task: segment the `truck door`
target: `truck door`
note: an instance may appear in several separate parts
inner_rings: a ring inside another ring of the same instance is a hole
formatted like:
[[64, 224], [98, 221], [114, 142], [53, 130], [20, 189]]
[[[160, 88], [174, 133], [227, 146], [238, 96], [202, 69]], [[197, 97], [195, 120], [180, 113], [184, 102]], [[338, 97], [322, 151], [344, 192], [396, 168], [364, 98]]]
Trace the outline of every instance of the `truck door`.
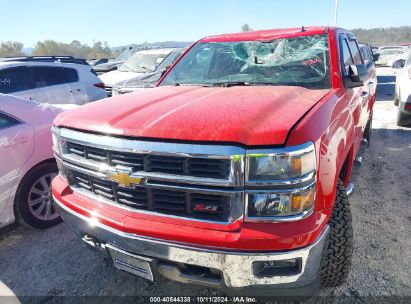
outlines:
[[[364, 86], [359, 88], [360, 90], [360, 97], [359, 102], [360, 106], [359, 111], [359, 126], [363, 132], [365, 128], [368, 121], [368, 118], [370, 114], [369, 102], [371, 97], [373, 93], [373, 84], [374, 86], [373, 80], [370, 74], [368, 74], [368, 79], [364, 82]], [[353, 36], [347, 35], [349, 47], [354, 61], [354, 65], [365, 64], [364, 59], [362, 58], [360, 49], [356, 40]]]
[[[347, 88], [344, 95], [347, 100], [347, 104], [352, 116], [352, 122], [354, 126], [353, 142], [356, 144], [354, 151], [358, 151], [363, 134], [366, 122], [364, 124], [365, 116], [363, 111], [363, 107], [366, 107], [370, 95], [367, 83], [362, 86], [353, 88]], [[341, 56], [341, 61], [344, 77], [348, 77], [349, 67], [351, 65], [361, 64], [363, 61], [358, 47], [354, 38], [350, 43], [350, 40], [346, 34], [341, 34], [339, 37]]]

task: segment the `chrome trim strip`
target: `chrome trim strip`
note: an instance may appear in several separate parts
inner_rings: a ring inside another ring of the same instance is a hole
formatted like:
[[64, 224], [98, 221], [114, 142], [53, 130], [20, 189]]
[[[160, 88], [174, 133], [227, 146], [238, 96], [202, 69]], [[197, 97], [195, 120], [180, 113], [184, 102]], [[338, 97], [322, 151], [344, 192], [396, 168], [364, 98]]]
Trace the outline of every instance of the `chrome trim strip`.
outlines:
[[[225, 285], [229, 287], [243, 287], [257, 285], [281, 285], [278, 287], [295, 287], [307, 285], [317, 278], [320, 267], [322, 255], [329, 232], [329, 225], [325, 227], [315, 242], [304, 248], [282, 252], [241, 252], [195, 247], [189, 244], [175, 243], [123, 232], [107, 226], [77, 213], [66, 206], [54, 197], [58, 211], [65, 221], [75, 228], [76, 232], [82, 237], [86, 234], [111, 245], [133, 254], [159, 259], [211, 268], [220, 270], [223, 274]], [[252, 272], [252, 264], [257, 261], [269, 261], [284, 260], [301, 258], [302, 262], [301, 272], [295, 275], [283, 276], [276, 276], [268, 278], [257, 278]]]
[[226, 159], [230, 159], [234, 156], [242, 156], [246, 153], [243, 148], [232, 146], [203, 145], [195, 144], [174, 143], [158, 142], [135, 140], [126, 139], [113, 136], [109, 136], [99, 135], [75, 131], [73, 130], [62, 128], [60, 131], [60, 136], [74, 142], [88, 146], [109, 150], [124, 152], [143, 154], [145, 153], [150, 154], [169, 156], [191, 157], [196, 158]]
[[287, 154], [288, 155], [302, 155], [314, 151], [314, 144], [311, 142], [307, 142], [307, 143], [300, 145], [282, 148], [266, 149], [253, 149], [247, 150], [247, 157], [264, 156], [275, 156]]
[[[148, 214], [153, 215], [164, 218], [170, 218], [183, 220], [188, 222], [207, 223], [216, 225], [225, 226], [232, 225], [238, 221], [242, 221], [243, 215], [242, 204], [241, 209], [239, 208], [234, 209], [233, 214], [230, 214], [229, 220], [225, 222], [223, 221], [216, 221], [201, 219], [191, 218], [184, 216], [179, 216], [160, 213], [154, 211], [138, 209], [133, 208], [113, 202], [101, 196], [96, 195], [86, 190], [76, 187], [71, 186], [72, 190], [76, 193], [83, 195], [91, 199], [96, 200], [99, 202], [120, 208], [127, 211], [140, 214]], [[232, 201], [234, 201], [233, 205], [236, 206], [235, 201], [239, 200], [243, 200], [243, 192], [235, 192], [231, 194], [230, 206]], [[200, 192], [194, 191], [198, 194]]]
[[[130, 177], [136, 176], [159, 181], [166, 181], [171, 182], [193, 184], [197, 185], [218, 186], [232, 186], [232, 182], [228, 180], [223, 179], [205, 178], [189, 176], [171, 174], [163, 173], [156, 173], [141, 171], [135, 171]], [[108, 171], [114, 172], [117, 168], [91, 160], [85, 160], [84, 158], [73, 155], [66, 154], [62, 156], [57, 154], [57, 156], [63, 159], [66, 166], [70, 166], [74, 171], [74, 164], [79, 171], [81, 168], [85, 168], [91, 170], [100, 172], [106, 175]]]

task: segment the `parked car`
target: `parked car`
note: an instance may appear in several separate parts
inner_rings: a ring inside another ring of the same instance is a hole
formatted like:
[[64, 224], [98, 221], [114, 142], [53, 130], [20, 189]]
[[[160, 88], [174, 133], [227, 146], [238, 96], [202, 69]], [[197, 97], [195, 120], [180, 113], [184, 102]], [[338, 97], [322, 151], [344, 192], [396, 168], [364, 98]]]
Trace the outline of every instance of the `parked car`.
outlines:
[[162, 78], [156, 88], [140, 92], [112, 97], [112, 102], [97, 102], [60, 114], [56, 119], [52, 130], [60, 173], [53, 181], [52, 188], [58, 211], [86, 243], [110, 254], [116, 267], [152, 281], [160, 274], [175, 281], [225, 288], [231, 291], [252, 294], [308, 295], [317, 290], [320, 283], [324, 286], [339, 286], [348, 278], [351, 263], [353, 232], [348, 194], [352, 191], [370, 136], [376, 82], [365, 65], [355, 38], [351, 31], [329, 27], [303, 27], [219, 35], [204, 38], [195, 43]]
[[110, 60], [107, 58], [101, 58], [99, 59], [93, 59], [87, 60], [87, 62], [89, 65], [94, 67], [95, 66], [106, 63]]
[[12, 223], [16, 220], [20, 223], [31, 227], [40, 228], [50, 227], [60, 222], [60, 216], [55, 212], [50, 186], [52, 178], [57, 175], [57, 169], [52, 150], [52, 139], [50, 130], [51, 124], [56, 115], [64, 110], [50, 105], [25, 100], [9, 95], [0, 94], [0, 217], [0, 228]]
[[397, 126], [404, 126], [411, 125], [411, 54], [409, 54], [405, 61], [401, 59], [397, 62], [394, 63], [394, 67], [399, 68], [396, 74], [396, 78], [394, 100], [394, 105], [398, 106], [397, 119]]
[[407, 50], [408, 47], [399, 45], [396, 45], [392, 46], [382, 46], [378, 48], [378, 51], [387, 50], [389, 49], [394, 50], [394, 49], [396, 50], [400, 49], [398, 50]]
[[117, 83], [112, 89], [112, 95], [119, 95], [129, 93], [146, 89], [154, 87], [157, 83], [161, 77], [166, 71], [181, 55], [185, 49], [176, 49], [169, 54], [155, 69], [153, 72], [144, 74], [141, 76], [137, 76], [133, 78]]
[[405, 59], [408, 55], [409, 51], [408, 51], [404, 49], [397, 48], [393, 48], [391, 49], [386, 49], [380, 50], [376, 53], [377, 57], [377, 59], [375, 63], [377, 66], [387, 66], [392, 67], [393, 63], [398, 60], [401, 59]]
[[35, 59], [27, 61], [25, 60], [21, 61], [17, 59], [14, 61], [0, 61], [0, 93], [7, 94], [11, 94], [25, 99], [38, 101], [42, 103], [63, 104], [75, 104], [80, 105], [107, 97], [103, 82], [92, 72], [91, 67], [87, 64], [81, 64], [61, 62], [49, 62]]
[[151, 49], [147, 50], [139, 51], [135, 53], [127, 60], [116, 70], [108, 73], [102, 74], [100, 77], [104, 83], [106, 89], [109, 96], [112, 96], [113, 87], [125, 82], [125, 81], [134, 79], [139, 78], [155, 71], [156, 67], [162, 62], [164, 58], [168, 56], [171, 52], [175, 50], [170, 48], [165, 48], [163, 49]]
[[112, 71], [116, 70], [120, 66], [137, 51], [140, 49], [130, 47], [121, 53], [113, 60], [111, 60], [106, 63], [99, 64], [93, 67], [93, 69], [98, 75]]

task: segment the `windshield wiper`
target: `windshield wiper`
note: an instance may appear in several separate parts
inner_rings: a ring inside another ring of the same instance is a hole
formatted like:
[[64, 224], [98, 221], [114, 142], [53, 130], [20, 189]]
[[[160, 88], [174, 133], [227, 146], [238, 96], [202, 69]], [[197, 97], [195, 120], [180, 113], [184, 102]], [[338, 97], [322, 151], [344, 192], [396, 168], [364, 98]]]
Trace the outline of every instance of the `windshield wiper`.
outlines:
[[209, 85], [213, 87], [223, 87], [240, 86], [249, 86], [253, 84], [245, 81], [226, 81], [224, 82], [218, 82], [207, 84], [205, 85]]

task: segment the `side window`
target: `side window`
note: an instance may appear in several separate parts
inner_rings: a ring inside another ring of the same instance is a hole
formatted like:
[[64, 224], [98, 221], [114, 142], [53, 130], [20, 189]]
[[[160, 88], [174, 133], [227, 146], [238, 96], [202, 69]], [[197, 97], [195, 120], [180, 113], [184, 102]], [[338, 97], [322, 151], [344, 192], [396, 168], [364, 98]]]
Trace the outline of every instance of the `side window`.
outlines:
[[365, 61], [371, 61], [371, 55], [368, 47], [366, 46], [362, 46], [360, 49], [363, 57]]
[[21, 123], [17, 120], [1, 112], [0, 113], [0, 130], [16, 125]]
[[70, 83], [77, 82], [79, 80], [77, 71], [75, 69], [69, 68], [63, 68], [64, 75], [65, 77], [65, 81], [66, 83]]
[[355, 39], [349, 39], [349, 45], [350, 49], [354, 62], [355, 65], [358, 65], [363, 63], [363, 61], [359, 48]]
[[34, 88], [39, 88], [66, 83], [65, 74], [62, 68], [58, 67], [32, 67], [31, 70], [32, 70], [32, 74], [33, 84]]
[[174, 70], [177, 78], [185, 78], [184, 74], [187, 73], [192, 77], [196, 79], [202, 79], [207, 75], [204, 75], [204, 71], [209, 71], [211, 62], [214, 54], [214, 51], [205, 45], [199, 44], [193, 47], [202, 48], [197, 52], [190, 52], [187, 54], [186, 61], [179, 67]]
[[0, 70], [0, 93], [6, 94], [16, 92], [23, 91], [28, 89], [27, 80], [27, 74], [26, 69], [18, 68], [9, 68], [11, 69]]
[[347, 39], [341, 37], [340, 42], [341, 58], [344, 69], [345, 76], [346, 75], [348, 75], [348, 67], [354, 63], [350, 50], [348, 46], [348, 42]]

